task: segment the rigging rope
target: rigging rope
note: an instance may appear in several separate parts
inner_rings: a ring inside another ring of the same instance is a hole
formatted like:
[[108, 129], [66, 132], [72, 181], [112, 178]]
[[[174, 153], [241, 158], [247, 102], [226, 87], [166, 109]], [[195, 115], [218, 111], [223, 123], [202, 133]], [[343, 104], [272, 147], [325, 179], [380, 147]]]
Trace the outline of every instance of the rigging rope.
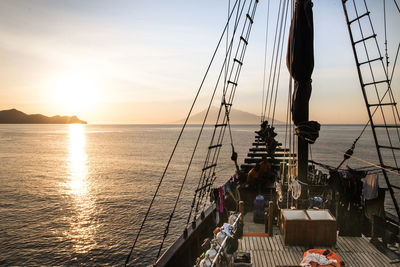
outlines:
[[[392, 108], [394, 119], [395, 117], [395, 122], [397, 134], [400, 143], [400, 134], [399, 129], [396, 118], [400, 121], [400, 117], [397, 106], [393, 109]], [[397, 48], [397, 49], [395, 58], [393, 66], [392, 71], [389, 82], [389, 86], [388, 91], [390, 87], [393, 80], [393, 77], [396, 66], [397, 61], [400, 48], [400, 41]], [[392, 94], [392, 98], [394, 99], [394, 97]], [[396, 111], [396, 114], [393, 112]], [[386, 96], [386, 91], [385, 94]], [[397, 118], [396, 116], [397, 113]]]
[[[225, 25], [224, 29], [218, 42], [217, 46], [214, 51], [209, 64], [203, 77], [194, 99], [184, 123], [178, 137], [162, 175], [157, 186], [154, 194], [147, 210], [144, 218], [141, 224], [130, 251], [127, 257], [125, 263], [125, 267], [128, 264], [131, 256], [141, 232], [149, 214], [155, 199], [157, 195], [168, 168], [176, 150], [188, 121], [202, 88], [206, 78], [207, 77], [212, 64], [219, 48], [224, 35], [227, 29], [229, 22], [229, 20]], [[235, 6], [239, 2], [236, 0]]]
[[[289, 83], [288, 98], [286, 112], [285, 130], [284, 147], [287, 148], [288, 136], [288, 125], [290, 124], [289, 129], [291, 126], [291, 122], [290, 122], [289, 122], [290, 114], [290, 101], [291, 95], [292, 79], [290, 75], [289, 77]], [[291, 145], [289, 141], [289, 150]], [[290, 133], [289, 134], [289, 138], [291, 138]], [[289, 152], [290, 154], [290, 151]]]
[[[276, 104], [277, 99], [280, 76], [282, 58], [284, 42], [284, 33], [286, 32], [287, 20], [290, 0], [286, 0], [284, 1], [280, 1], [279, 4], [278, 12], [275, 30], [274, 43], [272, 51], [271, 63], [269, 73], [267, 92], [266, 96], [264, 96], [265, 86], [266, 63], [264, 66], [263, 94], [265, 101], [263, 100], [261, 121], [270, 120], [271, 110], [272, 108], [272, 119], [271, 126], [273, 126], [275, 118]], [[268, 109], [268, 116], [267, 113], [267, 107]], [[265, 61], [267, 56], [265, 55]], [[274, 99], [274, 104], [272, 105], [273, 101]]]
[[[186, 181], [189, 171], [191, 165], [203, 130], [206, 122], [211, 105], [215, 95], [216, 90], [218, 87], [219, 82], [224, 69], [228, 64], [231, 54], [233, 42], [236, 32], [238, 25], [239, 17], [235, 21], [235, 25], [230, 44], [226, 51], [225, 56], [224, 62], [222, 67], [215, 87], [211, 98], [209, 104], [201, 129], [199, 134], [187, 169], [183, 180], [181, 186], [179, 193], [176, 199], [175, 204], [168, 221], [162, 241], [160, 245], [157, 257], [159, 257], [166, 237], [168, 233], [169, 226], [171, 222], [173, 215], [175, 211], [181, 195], [185, 181]], [[233, 139], [231, 135], [232, 146], [233, 152], [232, 156], [233, 158], [235, 154], [233, 144]], [[246, 2], [244, 1], [240, 14], [241, 15]], [[230, 17], [228, 17], [228, 24], [229, 26]], [[228, 111], [227, 116], [230, 115]], [[214, 171], [213, 176], [216, 175]], [[227, 118], [229, 122], [229, 117], [227, 117]], [[196, 194], [198, 190], [196, 190], [195, 193]], [[226, 76], [225, 79], [226, 82]], [[240, 1], [239, 4], [240, 6]], [[234, 8], [232, 11], [233, 12]], [[237, 158], [237, 153], [236, 156]]]
[[386, 68], [388, 72], [389, 70], [389, 63], [388, 48], [387, 43], [388, 45], [387, 36], [387, 27], [386, 10], [386, 0], [383, 0], [384, 16], [384, 40], [385, 50]]
[[[356, 160], [367, 164], [373, 166], [382, 170], [384, 170], [393, 174], [400, 176], [400, 173], [396, 172], [384, 167], [380, 166], [376, 164], [360, 158], [353, 155], [352, 158], [356, 159]], [[318, 145], [326, 149], [327, 150], [332, 151], [337, 153], [342, 154], [342, 152], [335, 148], [330, 146], [321, 144], [322, 143], [315, 143]]]
[[229, 132], [232, 151], [231, 160], [234, 161], [235, 167], [237, 172], [239, 172], [239, 167], [237, 161], [238, 156], [237, 152], [236, 152], [234, 147], [233, 136], [232, 134], [230, 120], [228, 107], [229, 106], [225, 105], [227, 122]]
[[[292, 146], [292, 140], [294, 145], [294, 136], [292, 133], [293, 126], [291, 118], [292, 95], [293, 82], [293, 78], [289, 75], [289, 79], [288, 98], [286, 110], [286, 116], [285, 139], [285, 149], [287, 146], [287, 138], [289, 138], [289, 153], [290, 157], [287, 164], [283, 165], [285, 166], [287, 165], [286, 183], [289, 184], [292, 175], [293, 163], [294, 148]], [[295, 6], [294, 0], [292, 0], [291, 3], [291, 20], [293, 19], [294, 9], [294, 4]], [[289, 190], [287, 190], [286, 201], [286, 208], [289, 208], [289, 196], [290, 198]], [[282, 173], [285, 174], [285, 168]], [[283, 183], [283, 177], [282, 179], [282, 185]], [[292, 54], [289, 55], [292, 56]]]
[[[197, 214], [199, 205], [202, 203], [204, 203], [202, 209], [205, 210], [206, 202], [203, 202], [205, 194], [210, 194], [211, 186], [215, 181], [216, 178], [214, 170], [215, 170], [219, 157], [221, 150], [219, 146], [214, 152], [212, 160], [214, 168], [209, 169], [208, 174], [206, 180], [206, 186], [202, 188], [202, 193], [199, 200], [194, 217], [194, 220]], [[245, 20], [241, 34], [241, 40], [243, 36], [244, 40], [248, 40], [250, 35], [252, 25], [258, 1], [256, 1], [252, 7], [253, 0], [250, 3], [247, 13], [248, 15], [247, 17], [251, 19]], [[239, 64], [234, 75], [235, 86], [233, 86], [229, 96], [228, 101], [232, 105], [233, 101], [237, 87], [237, 82], [239, 78], [241, 70], [241, 64]], [[222, 127], [219, 128], [218, 143], [222, 143], [225, 134], [227, 119], [224, 115]], [[246, 50], [247, 46], [247, 42], [245, 43], [246, 45], [240, 46], [241, 42], [239, 42], [234, 58], [236, 59], [239, 54], [240, 47], [242, 48], [239, 59], [242, 63]], [[218, 115], [217, 120], [217, 124], [221, 114], [222, 106], [221, 105]], [[227, 90], [224, 90], [223, 102], [226, 98], [226, 94]], [[234, 67], [233, 65], [231, 69], [231, 74], [233, 73]], [[243, 35], [245, 32], [247, 26], [247, 31], [245, 35]], [[231, 109], [231, 105], [228, 108], [229, 111]], [[216, 127], [213, 132], [216, 133]], [[251, 7], [253, 8], [250, 15]], [[215, 136], [213, 133], [213, 138]], [[212, 144], [213, 140], [210, 144]]]
[[[282, 34], [282, 42], [280, 54], [280, 58], [278, 70], [278, 74], [276, 88], [274, 104], [273, 111], [271, 127], [272, 126], [274, 125], [275, 116], [276, 104], [277, 99], [279, 82], [281, 70], [282, 57], [283, 53], [283, 49], [284, 41], [283, 43], [284, 34]], [[283, 33], [285, 33], [287, 24], [287, 20], [288, 8], [289, 1], [287, 1], [286, 9], [285, 14], [285, 21], [284, 26]]]
[[390, 83], [392, 82], [395, 69], [397, 61], [400, 48], [400, 41], [397, 48], [397, 50], [394, 63], [393, 65], [392, 72], [390, 78]]
[[[361, 132], [357, 138], [355, 140], [352, 145], [352, 146], [345, 154], [344, 159], [337, 167], [338, 170], [344, 162], [351, 157], [352, 153], [348, 153], [350, 152], [349, 150], [352, 150], [354, 153], [355, 146], [363, 134], [370, 123], [370, 120], [368, 120], [368, 121], [364, 126]], [[390, 79], [390, 83], [392, 82], [395, 68], [396, 66], [397, 61], [400, 48], [400, 43], [399, 43], [396, 54]], [[385, 92], [381, 98], [379, 102], [382, 102], [385, 97], [389, 92], [390, 88], [388, 88]], [[378, 107], [375, 107], [374, 111], [372, 112], [371, 117], [373, 117], [378, 109]], [[396, 129], [399, 140], [400, 142], [400, 136], [399, 132], [398, 127], [396, 127]], [[397, 123], [396, 116], [394, 116], [395, 120], [395, 125], [397, 126]], [[399, 117], [399, 116], [397, 113], [397, 117]], [[346, 156], [347, 153], [347, 158]]]
[[270, 4], [270, 0], [268, 0], [267, 5], [267, 22], [265, 36], [265, 44], [264, 59], [263, 78], [262, 98], [261, 117], [261, 124], [264, 120], [264, 116], [263, 114], [264, 106], [266, 103], [264, 105], [265, 91], [266, 74], [267, 58], [267, 47], [268, 39], [269, 21], [269, 16]]
[[321, 167], [330, 171], [333, 170], [335, 170], [335, 167], [330, 166], [326, 164], [320, 163], [313, 160], [309, 160], [309, 162], [315, 165], [317, 165]]
[[[273, 48], [272, 51], [271, 63], [270, 65], [268, 82], [266, 98], [264, 107], [263, 120], [264, 122], [265, 118], [268, 100], [269, 99], [270, 85], [272, 69], [273, 64], [273, 60], [275, 53], [276, 44], [278, 27], [280, 15], [281, 11], [282, 1], [279, 1], [278, 13], [275, 31], [274, 42]], [[269, 119], [268, 117], [267, 119]]]
[[[214, 167], [209, 170], [209, 174], [207, 177], [206, 184], [209, 184], [204, 188], [202, 189], [202, 193], [200, 202], [202, 203], [205, 195], [210, 193], [211, 187], [210, 187], [214, 182], [216, 178], [215, 173], [216, 172], [211, 170], [215, 168], [221, 151], [220, 147], [214, 150], [214, 154], [212, 160], [214, 163]], [[242, 38], [247, 26], [247, 31], [244, 38], [245, 40], [249, 40], [251, 30], [252, 22], [250, 22], [254, 19], [246, 19], [242, 29], [241, 36]], [[251, 0], [248, 9], [247, 13], [250, 18], [254, 18], [255, 13], [258, 1], [255, 1], [253, 7], [252, 6], [254, 0]], [[240, 47], [242, 48], [239, 59], [242, 63], [246, 51], [247, 45], [240, 46], [239, 42], [234, 58], [236, 59], [239, 54]], [[225, 133], [226, 126], [220, 128], [218, 139], [218, 144], [222, 143]], [[228, 99], [229, 103], [232, 104], [236, 92], [237, 86], [233, 86]], [[241, 71], [241, 64], [239, 64], [234, 76], [234, 80], [237, 84]], [[221, 114], [222, 106], [221, 105], [218, 115], [217, 120], [217, 124]], [[225, 101], [226, 97], [227, 88], [224, 90], [223, 101]], [[224, 116], [223, 121], [224, 126], [227, 122], [227, 116]], [[231, 70], [231, 76], [234, 69], [234, 65], [233, 64]], [[206, 204], [204, 201], [203, 210], [204, 210]], [[231, 105], [227, 108], [230, 112]], [[250, 15], [251, 7], [253, 8]], [[214, 132], [217, 131], [215, 127]], [[209, 144], [211, 145], [213, 141]], [[211, 182], [209, 183], [211, 177]]]
[[[237, 163], [237, 154], [235, 151], [233, 141], [229, 116], [229, 112], [227, 108], [227, 105], [225, 105], [228, 124], [230, 137], [232, 150], [232, 154], [231, 159], [234, 161], [237, 171], [239, 171], [239, 167]], [[229, 57], [228, 64], [226, 64], [225, 75], [224, 83], [225, 85], [227, 84], [228, 72], [230, 60], [230, 55]], [[226, 53], [228, 53], [228, 45], [229, 27], [227, 32], [226, 47]], [[230, 7], [230, 0], [228, 2], [228, 17], [229, 19]]]
[[[206, 176], [204, 172], [205, 171], [203, 171], [201, 176], [199, 180], [198, 187], [193, 198], [191, 211], [190, 212], [188, 218], [187, 224], [189, 223], [191, 214], [193, 210], [195, 204], [197, 192], [198, 192], [200, 188], [205, 188], [204, 187], [208, 184], [209, 184], [209, 176], [212, 174], [214, 177], [215, 173], [211, 168], [209, 172]], [[245, 4], [245, 2], [244, 2], [239, 16], [237, 22], [235, 26], [237, 27], [239, 22], [239, 18], [240, 18], [244, 8]], [[207, 164], [210, 156], [210, 149], [207, 154], [205, 164], [204, 162], [204, 166], [205, 168]], [[199, 197], [199, 198], [203, 198], [205, 194], [203, 190], [200, 190]], [[211, 140], [210, 145], [211, 145], [215, 137], [215, 129], [214, 131]], [[196, 207], [196, 213], [198, 210], [199, 202], [198, 200]], [[220, 108], [218, 115], [218, 120], [221, 112], [221, 109]], [[217, 89], [218, 83], [217, 84], [215, 90]], [[232, 45], [233, 43], [233, 38], [231, 44]], [[207, 180], [204, 179], [207, 176]], [[224, 91], [225, 91], [225, 87], [224, 86]], [[201, 187], [200, 187], [200, 183], [201, 183]], [[232, 38], [234, 37], [233, 35]], [[226, 84], [223, 85], [225, 86]], [[225, 101], [227, 100], [222, 100]]]
[[399, 13], [400, 13], [400, 9], [398, 4], [397, 1], [398, 0], [393, 0], [395, 4], [395, 6], [396, 6]]
[[[205, 194], [204, 190], [199, 190], [209, 184], [209, 179], [213, 172], [211, 171], [214, 171], [210, 168], [207, 176], [205, 175], [204, 170], [203, 170], [196, 190], [193, 199], [190, 212], [187, 220], [187, 224], [189, 224], [193, 209], [196, 204], [196, 214], [198, 210], [199, 201], [197, 201], [197, 206], [196, 203], [196, 198], [198, 194], [201, 199], [203, 199]], [[236, 31], [239, 24], [239, 20], [243, 12], [244, 6], [245, 8], [246, 1], [244, 1], [237, 18], [238, 18], [235, 24], [235, 27], [234, 32], [231, 38], [230, 51], [232, 50], [233, 41], [235, 36]], [[214, 90], [212, 98], [210, 102], [206, 116], [203, 121], [203, 128], [207, 118], [209, 110], [217, 88], [218, 87], [223, 68], [222, 68], [218, 77], [216, 85], [214, 88]], [[204, 168], [205, 168], [210, 156], [210, 149], [207, 154], [205, 163], [204, 164]], [[213, 142], [215, 135], [215, 130], [211, 139], [211, 143]], [[224, 64], [226, 64], [227, 55], [226, 54]], [[219, 112], [218, 117], [219, 118], [221, 110], [220, 108]], [[204, 179], [206, 176], [208, 177], [206, 178], [208, 179]], [[232, 74], [232, 69], [231, 72]]]
[[[385, 94], [385, 96], [388, 91], [389, 95], [389, 98], [392, 103], [395, 103], [395, 99], [393, 93], [391, 89], [391, 78], [389, 81], [389, 71], [388, 66], [386, 70], [382, 61], [382, 67], [383, 67], [386, 79], [388, 82], [388, 88]], [[396, 105], [392, 105], [392, 110], [394, 121], [394, 122], [396, 126], [397, 135], [400, 143], [400, 134], [398, 128], [398, 123], [396, 122], [400, 121], [400, 118], [397, 106]], [[385, 127], [388, 139], [390, 146], [391, 147], [393, 147], [392, 143], [392, 139], [391, 136], [387, 127]], [[385, 126], [387, 125], [385, 115], [382, 106], [380, 106], [382, 118], [383, 118], [384, 124]], [[393, 158], [395, 164], [397, 169], [398, 169], [398, 165], [394, 150], [392, 149], [391, 148]], [[380, 105], [384, 98], [383, 96], [381, 100], [379, 99], [378, 90], [376, 84], [375, 85], [375, 89], [377, 97]], [[368, 16], [372, 31], [375, 32], [373, 26], [370, 15]], [[375, 40], [376, 46], [378, 50], [379, 54], [380, 57], [382, 55], [381, 54], [379, 46], [376, 39]], [[385, 42], [387, 42], [386, 33], [386, 12], [385, 15]], [[370, 63], [369, 62], [370, 70], [374, 81], [375, 83], [375, 79], [372, 72], [372, 68]], [[368, 11], [366, 0], [364, 0], [364, 5], [366, 10]], [[364, 43], [365, 50], [367, 51], [366, 44]], [[358, 23], [361, 30], [361, 27], [360, 22], [358, 22]], [[387, 65], [389, 64], [388, 59], [388, 55], [387, 58]], [[357, 9], [356, 11], [356, 15], [357, 13]], [[367, 57], [368, 57], [368, 53], [367, 53]]]
[[[282, 27], [284, 19], [283, 19], [286, 13], [287, 15], [287, 0], [285, 0], [282, 5], [283, 9], [282, 8], [282, 13], [280, 16], [280, 23], [277, 23], [276, 27], [279, 28], [278, 33], [278, 42], [275, 55], [275, 58], [271, 58], [274, 66], [273, 74], [272, 83], [270, 90], [271, 94], [270, 94], [268, 110], [268, 119], [270, 119], [270, 115], [272, 103], [273, 95], [274, 97], [275, 85], [275, 80], [279, 55], [281, 49], [281, 45]], [[268, 85], [269, 87], [270, 85], [270, 79]], [[275, 38], [277, 37], [276, 35]]]
[[[226, 49], [225, 53], [228, 54], [229, 38], [229, 24], [228, 24], [226, 36]], [[224, 82], [228, 81], [227, 80], [228, 70], [228, 64], [225, 64], [226, 69], [225, 67]], [[229, 21], [230, 7], [230, 0], [228, 2], [228, 19]]]
[[[286, 145], [287, 139], [288, 136], [289, 140], [289, 150], [290, 160], [288, 161], [287, 168], [287, 177], [286, 175], [287, 180], [286, 181], [288, 185], [289, 183], [290, 176], [292, 165], [292, 155], [294, 155], [292, 152], [292, 122], [290, 118], [290, 112], [291, 102], [292, 96], [291, 98], [292, 92], [292, 78], [293, 77], [289, 76], [289, 86], [288, 95], [287, 110], [286, 119], [285, 140], [285, 148], [288, 146]], [[287, 190], [287, 194], [286, 199], [287, 199], [286, 204], [286, 208], [289, 208], [289, 190]], [[283, 176], [285, 173], [285, 169], [284, 168], [282, 172]], [[282, 179], [282, 185], [283, 183], [283, 177]]]
[[[373, 83], [374, 83], [374, 87], [377, 99], [379, 100], [378, 106], [380, 109], [383, 121], [385, 126], [387, 126], [387, 120], [380, 99], [378, 90], [374, 73], [372, 67], [366, 43], [362, 41], [367, 60], [369, 61], [368, 64]], [[382, 65], [385, 75], [387, 81], [388, 79], [388, 84], [389, 96], [391, 101], [394, 102], [394, 98], [392, 93], [391, 91], [388, 74], [383, 62], [382, 60]], [[391, 136], [387, 127], [385, 127], [386, 133], [390, 146], [391, 147], [393, 147]], [[365, 38], [362, 28], [360, 20], [357, 20], [357, 24], [358, 24], [362, 40], [363, 39]], [[368, 16], [369, 22], [372, 31], [376, 36], [375, 31], [372, 22], [371, 18], [372, 17]], [[382, 55], [376, 37], [375, 40], [376, 47], [380, 57], [382, 57]], [[357, 6], [355, 2], [355, 0], [353, 0], [353, 3], [356, 16], [359, 17]], [[392, 151], [393, 159], [397, 168], [399, 167], [398, 166], [394, 151], [395, 150], [391, 149]], [[364, 0], [364, 5], [367, 12], [369, 12], [368, 9], [367, 5], [366, 0]]]
[[[192, 163], [199, 143], [202, 134], [211, 106], [213, 100], [216, 92], [217, 86], [214, 89], [212, 96], [210, 100], [208, 108], [199, 133], [192, 153], [190, 160], [183, 179], [180, 188], [177, 198], [176, 198], [174, 206], [166, 226], [162, 241], [159, 247], [157, 258], [160, 256], [163, 245], [167, 236], [169, 227], [174, 213], [175, 213], [183, 188], [185, 183]], [[232, 47], [233, 40], [236, 32], [237, 26], [234, 29], [234, 31], [231, 39], [231, 43], [228, 49], [228, 51], [226, 51], [225, 56], [224, 62], [221, 69], [218, 80], [219, 81], [224, 69], [227, 64], [227, 58], [229, 54]], [[227, 25], [229, 25], [230, 19], [230, 15], [228, 18]], [[234, 10], [233, 8], [232, 13], [232, 15]]]

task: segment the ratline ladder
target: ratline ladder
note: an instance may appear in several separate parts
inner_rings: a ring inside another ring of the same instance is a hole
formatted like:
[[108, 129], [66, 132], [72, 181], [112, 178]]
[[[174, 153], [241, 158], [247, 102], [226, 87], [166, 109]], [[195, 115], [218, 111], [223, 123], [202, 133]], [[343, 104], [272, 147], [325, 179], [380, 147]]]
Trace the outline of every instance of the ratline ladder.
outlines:
[[[226, 128], [228, 127], [230, 135], [232, 148], [233, 149], [233, 143], [230, 126], [230, 113], [237, 87], [246, 51], [247, 48], [256, 10], [259, 0], [251, 0], [248, 6], [244, 24], [240, 34], [239, 43], [234, 54], [232, 63], [230, 67], [226, 64], [229, 60], [231, 55], [233, 36], [227, 52], [224, 64], [225, 67], [230, 69], [226, 75], [223, 87], [222, 98], [217, 117], [208, 149], [197, 188], [195, 191], [190, 211], [188, 216], [187, 223], [188, 225], [192, 217], [192, 223], [195, 223], [198, 214], [200, 210], [204, 210], [206, 203], [205, 199], [210, 192], [215, 179], [215, 172], [222, 145], [224, 138]], [[220, 72], [219, 79], [221, 76], [222, 72]]]
[[[400, 117], [391, 86], [391, 79], [392, 75], [389, 74], [389, 63], [387, 54], [383, 58], [378, 44], [377, 35], [372, 24], [371, 15], [365, 0], [342, 0], [342, 4], [347, 24], [361, 88], [368, 114], [372, 132], [379, 160], [379, 166], [382, 171], [383, 175], [397, 214], [397, 221], [400, 221], [400, 210], [395, 195], [400, 193], [400, 183], [396, 183], [396, 179], [399, 179], [400, 168], [395, 156], [400, 156], [400, 136], [399, 132], [400, 124]], [[387, 46], [386, 31], [385, 27], [385, 44]]]

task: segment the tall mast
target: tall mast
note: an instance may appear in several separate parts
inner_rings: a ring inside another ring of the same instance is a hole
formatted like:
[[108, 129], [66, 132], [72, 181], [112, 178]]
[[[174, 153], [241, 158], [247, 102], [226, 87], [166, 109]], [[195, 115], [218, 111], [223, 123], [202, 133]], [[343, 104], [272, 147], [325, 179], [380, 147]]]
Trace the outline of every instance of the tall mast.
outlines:
[[[289, 36], [287, 56], [287, 66], [291, 75], [295, 82], [295, 86], [293, 95], [292, 114], [293, 123], [298, 127], [308, 123], [309, 117], [309, 101], [311, 94], [311, 76], [313, 71], [314, 65], [313, 38], [313, 19], [312, 8], [313, 4], [311, 0], [296, 0], [294, 12], [293, 11]], [[300, 181], [307, 182], [308, 173], [308, 145], [301, 133], [296, 131], [298, 135], [297, 140], [297, 155], [298, 177]]]

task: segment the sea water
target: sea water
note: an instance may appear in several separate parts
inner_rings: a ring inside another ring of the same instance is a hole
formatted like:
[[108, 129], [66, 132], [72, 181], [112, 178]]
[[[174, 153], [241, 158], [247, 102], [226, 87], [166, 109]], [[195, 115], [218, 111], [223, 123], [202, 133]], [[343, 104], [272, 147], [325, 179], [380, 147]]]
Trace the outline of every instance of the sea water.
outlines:
[[[181, 129], [181, 125], [0, 125], [0, 265], [34, 266], [38, 265], [121, 266], [126, 258], [171, 154]], [[156, 199], [132, 255], [131, 264], [135, 266], [149, 265], [154, 262], [166, 224], [192, 155], [193, 159], [178, 207], [171, 224], [163, 251], [182, 233], [194, 194], [193, 189], [197, 186], [214, 126], [206, 126], [195, 153], [193, 148], [200, 130], [200, 126], [190, 125], [186, 129], [171, 161]], [[362, 129], [362, 125], [323, 125], [317, 143], [312, 146], [310, 155], [313, 160], [336, 167], [343, 158], [343, 152], [349, 148]], [[258, 125], [232, 125], [232, 138], [235, 149], [239, 156], [238, 163], [243, 162], [253, 141]], [[354, 156], [358, 158], [346, 162], [352, 167], [365, 166], [369, 163], [378, 164], [376, 152], [371, 133], [368, 129], [356, 146]], [[233, 174], [234, 166], [230, 158], [232, 152], [230, 134], [227, 130], [218, 163], [216, 184], [221, 183]], [[285, 126], [277, 126], [280, 142], [285, 143]], [[385, 187], [384, 178], [380, 177], [380, 185]]]

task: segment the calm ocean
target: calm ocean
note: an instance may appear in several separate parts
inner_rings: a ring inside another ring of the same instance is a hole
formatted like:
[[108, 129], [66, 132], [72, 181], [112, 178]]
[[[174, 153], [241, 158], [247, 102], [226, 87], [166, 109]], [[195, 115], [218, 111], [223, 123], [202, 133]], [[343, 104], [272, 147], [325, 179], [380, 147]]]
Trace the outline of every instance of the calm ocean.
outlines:
[[[36, 266], [41, 265], [71, 265], [94, 266], [123, 265], [142, 219], [169, 157], [181, 126], [171, 125], [0, 125], [0, 265]], [[193, 144], [199, 130], [199, 126], [188, 126], [159, 193], [163, 196], [157, 199], [131, 261], [135, 267], [153, 263], [168, 216], [193, 148]], [[335, 166], [342, 160], [343, 155], [326, 149], [346, 151], [363, 128], [358, 125], [323, 125], [317, 143], [312, 148], [312, 157], [316, 161]], [[193, 189], [197, 184], [212, 130], [212, 126], [205, 128], [205, 136], [202, 140], [189, 175], [188, 182], [184, 189], [184, 194], [173, 222], [165, 249], [180, 234], [193, 196]], [[259, 126], [233, 125], [232, 129], [235, 148], [239, 155], [239, 162], [243, 161], [254, 138], [254, 132]], [[355, 156], [377, 164], [375, 147], [370, 132], [366, 132], [356, 147]], [[231, 147], [227, 133], [224, 148], [221, 154], [217, 174], [219, 183], [230, 177], [234, 168], [230, 159]], [[366, 166], [366, 164], [353, 159], [348, 163], [352, 167]], [[278, 126], [277, 131], [280, 135], [280, 141], [284, 142], [284, 126]], [[379, 184], [385, 185], [382, 176]]]

